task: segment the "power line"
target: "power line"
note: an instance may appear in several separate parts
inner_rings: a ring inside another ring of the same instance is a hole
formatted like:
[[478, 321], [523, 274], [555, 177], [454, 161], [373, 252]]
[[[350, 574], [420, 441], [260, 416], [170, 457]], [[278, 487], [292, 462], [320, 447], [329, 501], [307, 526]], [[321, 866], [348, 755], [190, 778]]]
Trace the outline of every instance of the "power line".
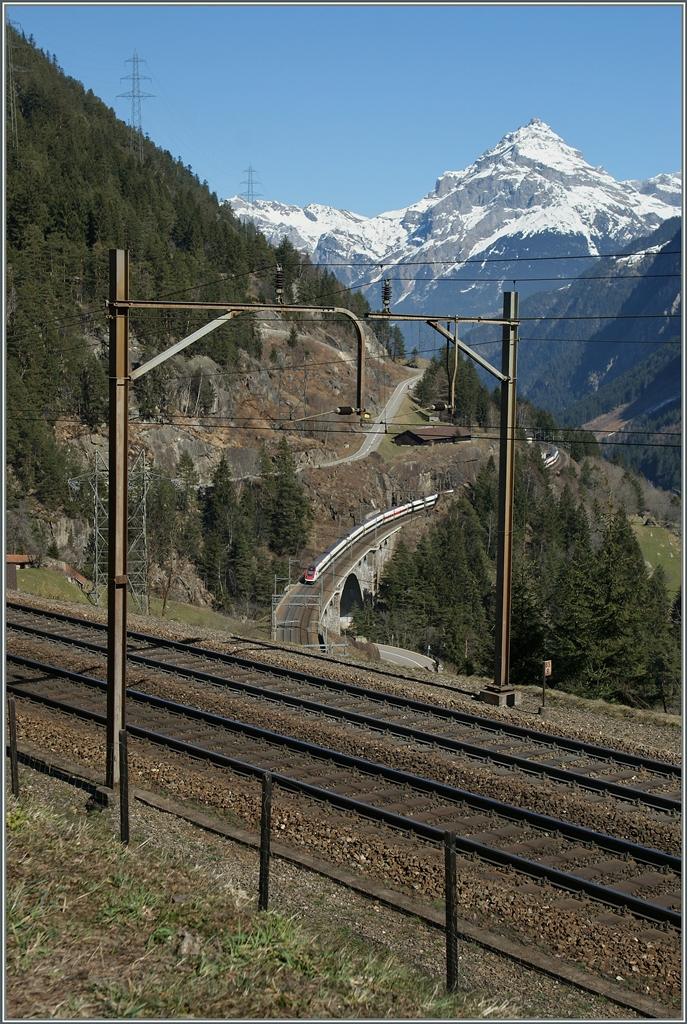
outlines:
[[[161, 299], [172, 298], [191, 290], [243, 279], [255, 274], [259, 275], [270, 272], [272, 268], [259, 266], [238, 274], [219, 277], [182, 288], [162, 295]], [[631, 315], [604, 315], [580, 317], [567, 316], [555, 317], [522, 317], [521, 321], [545, 321], [559, 319], [632, 319], [640, 317], [663, 317], [680, 318], [681, 314], [639, 314], [635, 317]], [[72, 318], [48, 319], [35, 322], [26, 329], [44, 326], [48, 324], [67, 326], [91, 322], [106, 318], [107, 314], [95, 312]], [[515, 279], [525, 284], [529, 280], [643, 280], [653, 277], [679, 277], [679, 274], [660, 275], [655, 274], [629, 276], [625, 275], [589, 278], [531, 278]], [[342, 284], [320, 296], [320, 300], [343, 293], [354, 294], [361, 292], [364, 286], [350, 287]], [[476, 278], [444, 278], [443, 280], [470, 281], [488, 283], [502, 283], [513, 278], [490, 279]], [[400, 281], [425, 281], [421, 278], [393, 278]], [[519, 339], [528, 340], [576, 341], [576, 339]], [[321, 321], [308, 318], [299, 320], [302, 323], [313, 323]], [[534, 259], [575, 258], [581, 257], [538, 257]], [[312, 268], [328, 266], [324, 264], [309, 264]], [[13, 337], [22, 337], [23, 333], [14, 333]], [[626, 342], [640, 344], [644, 342]]]
[[[16, 331], [9, 327], [7, 333], [8, 339], [19, 339], [28, 335], [39, 329], [49, 327], [64, 328], [72, 326], [86, 326], [107, 320], [107, 313], [100, 313], [73, 319], [55, 320], [43, 320], [35, 322], [21, 331]], [[593, 339], [563, 338], [533, 338], [521, 337], [518, 342], [527, 343], [540, 343], [545, 342], [575, 344], [653, 345], [659, 347], [665, 345], [681, 345], [680, 340], [645, 340]], [[471, 348], [491, 346], [499, 344], [498, 340], [490, 341], [470, 341]], [[299, 324], [322, 324], [322, 319], [304, 318], [298, 321]], [[577, 319], [575, 318], [542, 318], [529, 318], [541, 323], [549, 319]], [[655, 318], [673, 316], [670, 314], [655, 314]], [[258, 324], [272, 322], [256, 317]], [[586, 319], [603, 319], [603, 317], [590, 317]], [[610, 316], [606, 319], [616, 319], [616, 317]], [[281, 367], [286, 370], [292, 367]], [[255, 371], [240, 371], [244, 373]], [[267, 367], [270, 371], [274, 367]], [[157, 312], [147, 310], [144, 312]]]
[[[13, 43], [9, 31], [6, 38], [7, 46], [7, 70], [8, 74], [7, 85], [7, 91], [10, 109], [9, 128], [14, 144], [15, 152], [18, 148], [18, 125], [16, 95], [16, 84], [14, 76], [18, 73], [26, 73], [30, 69], [18, 67], [14, 62], [13, 50], [19, 49], [18, 43]], [[7, 18], [6, 23], [18, 36], [21, 26], [17, 23]]]
[[674, 318], [681, 319], [681, 314], [658, 313], [656, 314], [626, 314], [592, 315], [571, 315], [531, 317], [520, 317], [518, 321], [523, 322], [533, 321], [537, 322], [565, 320], [599, 320], [634, 319], [662, 318]]
[[383, 260], [371, 260], [359, 262], [344, 262], [332, 261], [328, 263], [311, 264], [320, 267], [336, 266], [349, 267], [367, 267], [371, 269], [375, 267], [403, 266], [460, 265], [475, 263], [480, 264], [498, 262], [533, 262], [548, 261], [617, 258], [627, 258], [633, 256], [652, 256], [681, 254], [681, 249], [675, 250], [642, 250], [635, 252], [554, 256], [481, 257], [464, 259], [428, 260], [409, 260], [397, 263], [393, 263]]
[[[518, 338], [519, 342], [547, 342], [581, 344], [608, 344], [629, 345], [633, 344], [644, 345], [654, 345], [658, 346], [669, 345], [681, 345], [680, 339], [664, 341], [666, 340], [647, 341], [607, 339], [575, 339], [553, 338]], [[482, 346], [488, 344], [498, 344], [498, 342], [482, 342], [476, 343], [471, 347]]]
[[[659, 347], [666, 345], [681, 345], [680, 339], [667, 341], [661, 340], [657, 340], [653, 341], [605, 339], [584, 339], [562, 338], [526, 338], [520, 337], [517, 343], [542, 343], [547, 342], [557, 343], [590, 345], [601, 344], [630, 345], [649, 345]], [[492, 341], [470, 342], [470, 347], [474, 349], [490, 346], [499, 345], [501, 341], [493, 340]]]
[[[227, 429], [257, 429], [256, 421], [260, 418], [260, 412], [252, 415], [236, 416], [223, 416], [208, 414], [198, 416], [174, 414], [166, 414], [159, 421], [149, 417], [131, 416], [129, 422], [147, 423], [160, 425], [171, 424], [190, 424], [212, 427], [223, 426]], [[338, 418], [327, 422], [331, 431], [347, 433], [363, 438], [369, 436], [389, 434], [391, 430], [385, 428], [383, 423], [371, 425], [364, 433], [353, 428], [351, 424], [342, 423], [337, 413], [333, 410], [325, 410], [311, 414], [308, 419], [320, 418], [323, 422], [329, 415]], [[579, 440], [591, 442], [588, 437], [595, 433], [586, 426], [559, 425], [555, 427], [537, 428], [531, 429], [545, 429], [553, 433], [570, 433], [583, 435]], [[623, 434], [646, 437], [672, 437], [677, 435], [667, 430], [636, 430], [632, 428], [626, 431], [620, 428], [608, 434]], [[400, 433], [407, 429], [415, 429], [419, 425], [415, 422], [395, 421], [393, 425], [394, 431]], [[78, 425], [83, 422], [76, 417], [60, 416], [58, 412], [52, 414], [64, 424]], [[14, 418], [23, 422], [45, 422], [44, 417], [19, 414]], [[480, 434], [472, 437], [472, 441], [484, 438], [490, 440], [500, 440], [500, 434]], [[294, 421], [291, 417], [273, 417], [268, 417], [273, 423], [286, 424]]]
[[[283, 430], [283, 426], [301, 421], [292, 419], [283, 418], [279, 421], [270, 417], [272, 423], [259, 422], [259, 415], [241, 418], [245, 421], [234, 418], [226, 424], [226, 429], [237, 430], [262, 430], [274, 432]], [[187, 418], [166, 416], [159, 425], [172, 424], [176, 425], [188, 423], [191, 418], [195, 426], [218, 428], [219, 421], [210, 417], [191, 417]], [[634, 441], [609, 441], [603, 438], [597, 444], [618, 445], [634, 447], [655, 447], [665, 449], [681, 449], [681, 443], [669, 443]], [[331, 420], [321, 427], [309, 427], [313, 431], [326, 429], [331, 434], [352, 434], [349, 427], [332, 425]], [[371, 435], [392, 436], [392, 432], [381, 428], [370, 430], [360, 437], [367, 437]], [[401, 428], [396, 433], [401, 433], [406, 429], [417, 428], [417, 423], [395, 423], [394, 426]], [[499, 441], [500, 434], [480, 434], [475, 440], [481, 439]], [[155, 421], [132, 417], [129, 422], [155, 423]], [[644, 436], [645, 432], [630, 430], [627, 435]], [[579, 443], [594, 443], [596, 439], [587, 439], [581, 437]], [[554, 428], [559, 431], [573, 428]], [[661, 432], [651, 432], [657, 436], [661, 436]], [[327, 413], [321, 414], [323, 422]], [[615, 431], [616, 436], [622, 431]], [[666, 437], [673, 437], [671, 433]]]
[[[539, 323], [564, 320], [576, 321], [581, 320], [603, 320], [670, 319], [681, 319], [681, 314], [657, 313], [655, 314], [599, 314], [520, 317], [519, 322], [534, 322]], [[297, 324], [315, 323], [319, 324], [323, 322], [323, 317], [336, 318], [339, 314], [324, 306], [320, 317], [311, 316], [307, 317], [299, 316]], [[426, 313], [426, 319], [440, 321], [446, 320], [452, 321], [454, 317], [449, 314], [438, 314]], [[473, 329], [479, 326], [499, 326], [499, 322], [495, 325], [488, 319], [479, 320], [475, 317]], [[159, 310], [140, 308], [132, 311], [138, 314], [159, 312]], [[272, 318], [256, 316], [257, 323], [265, 323], [272, 322]], [[176, 311], [180, 313], [197, 312], [192, 309], [183, 309]], [[228, 299], [225, 306], [230, 307], [235, 303]], [[256, 303], [256, 312], [261, 310], [261, 303]], [[286, 307], [285, 312], [298, 313], [298, 310], [290, 310]], [[360, 319], [366, 324], [365, 314], [361, 314]], [[249, 313], [253, 311], [249, 308], [240, 312]], [[216, 305], [223, 307], [221, 300]], [[394, 320], [393, 313], [389, 319]], [[425, 314], [421, 314], [424, 322]], [[275, 307], [274, 312], [280, 312]]]
[[[286, 365], [278, 365], [274, 364], [254, 369], [245, 369], [237, 367], [211, 372], [198, 370], [185, 374], [176, 374], [172, 377], [173, 381], [180, 383], [201, 379], [212, 380], [216, 378], [227, 378], [235, 374], [239, 374], [244, 377], [266, 374], [276, 375], [299, 371], [304, 369], [306, 363], [293, 363]], [[611, 342], [615, 344], [631, 344], [678, 345], [682, 343], [678, 340], [670, 342]], [[307, 368], [324, 367], [332, 368], [332, 360], [315, 361], [308, 361]], [[342, 373], [347, 370], [354, 371], [356, 365], [355, 360], [352, 355], [349, 362], [345, 362], [338, 368]], [[532, 341], [537, 342], [553, 340], [565, 342], [569, 339], [519, 339], [519, 341]], [[473, 348], [499, 344], [498, 341], [472, 344]], [[144, 382], [140, 378], [131, 385], [134, 390]], [[370, 356], [369, 359], [376, 359], [378, 363], [383, 363], [383, 357]], [[580, 344], [593, 344], [589, 341], [574, 341]]]
[[[197, 417], [191, 416], [165, 415], [160, 424], [187, 424], [191, 421], [198, 426], [216, 427], [223, 425], [228, 429], [276, 429], [269, 425], [261, 427], [255, 421], [260, 419], [260, 413], [249, 416], [234, 416], [230, 418], [208, 415]], [[326, 423], [330, 432], [351, 434], [351, 427], [345, 424], [337, 425], [338, 420], [325, 420], [329, 416], [337, 416], [335, 412], [326, 410], [312, 415], [308, 419], [319, 418]], [[550, 428], [551, 432], [581, 434], [580, 443], [593, 443], [589, 435], [594, 435], [587, 427], [558, 426]], [[633, 436], [650, 437], [676, 436], [666, 431], [651, 431], [630, 429], [626, 433]], [[388, 434], [392, 432], [385, 429], [383, 424], [373, 426], [363, 434], [353, 431], [357, 436], [364, 437]], [[394, 432], [401, 433], [407, 429], [417, 428], [417, 423], [395, 421]], [[473, 440], [485, 439], [490, 440], [500, 440], [500, 434], [485, 434], [478, 434]], [[294, 422], [290, 417], [277, 418], [270, 416], [272, 423], [284, 425]], [[157, 422], [149, 418], [132, 417], [130, 422], [153, 423]], [[639, 446], [643, 446], [645, 442], [635, 442]], [[622, 434], [622, 429], [611, 433]], [[680, 448], [680, 444], [667, 446]], [[80, 422], [76, 420], [67, 422]]]
[[[283, 427], [298, 420], [283, 418], [279, 420], [270, 416], [271, 423], [261, 422], [259, 414], [253, 416], [225, 418], [215, 417], [165, 416], [159, 421], [137, 417], [130, 417], [130, 423], [145, 423], [162, 426], [169, 424], [181, 425], [191, 423], [195, 426], [219, 428], [230, 430], [260, 430], [272, 432], [282, 431]], [[350, 426], [337, 425], [336, 421], [325, 421], [325, 417], [334, 413], [323, 412], [308, 418], [312, 420], [321, 417], [324, 426], [308, 428], [313, 431], [326, 430], [331, 434], [353, 434], [361, 439], [373, 435], [388, 436], [418, 427], [416, 423], [395, 422], [393, 427], [399, 427], [397, 431], [390, 431], [379, 424], [364, 433], [352, 431]], [[665, 450], [681, 450], [681, 440], [676, 443], [622, 440], [612, 441], [605, 438], [598, 440], [584, 437], [594, 433], [587, 428], [563, 427], [550, 428], [552, 432], [582, 433], [579, 443], [596, 443], [600, 445], [636, 447], [655, 447]], [[630, 428], [626, 431], [618, 430], [609, 435], [618, 437], [625, 432], [628, 437], [639, 436], [677, 437], [675, 433], [664, 431], [641, 431]], [[19, 415], [12, 418], [22, 422], [45, 422], [43, 417]], [[500, 441], [500, 434], [479, 434], [471, 439]], [[82, 425], [82, 421], [76, 418], [58, 417], [60, 422], [75, 425]]]
[[[388, 277], [387, 280], [399, 282], [425, 282], [430, 281], [443, 283], [452, 281], [492, 284], [498, 284], [508, 282], [516, 282], [520, 284], [531, 282], [554, 281], [579, 281], [583, 282], [595, 280], [621, 280], [637, 281], [653, 278], [679, 278], [683, 275], [677, 273], [669, 274], [647, 274], [627, 275], [571, 276], [559, 275], [555, 277], [538, 277], [516, 278], [509, 277], [493, 278], [477, 277], [473, 278], [461, 277], [443, 277], [432, 279], [413, 277]], [[378, 285], [379, 281], [373, 283]]]

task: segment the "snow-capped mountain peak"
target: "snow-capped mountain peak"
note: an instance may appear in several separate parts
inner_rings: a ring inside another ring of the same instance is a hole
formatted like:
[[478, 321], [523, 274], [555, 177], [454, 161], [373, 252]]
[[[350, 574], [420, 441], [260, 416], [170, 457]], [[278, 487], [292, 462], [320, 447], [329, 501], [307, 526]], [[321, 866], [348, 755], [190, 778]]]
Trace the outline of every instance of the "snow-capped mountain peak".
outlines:
[[540, 168], [547, 167], [560, 172], [571, 174], [578, 173], [584, 161], [580, 151], [569, 146], [542, 120], [533, 118], [528, 125], [518, 128], [515, 132], [507, 133], [494, 148], [486, 151], [475, 164], [483, 174], [486, 166], [505, 167], [520, 166], [526, 168], [536, 166]]
[[[571, 256], [618, 250], [637, 236], [645, 235], [669, 217], [676, 215], [676, 197], [681, 195], [680, 175], [660, 175], [645, 182], [618, 182], [602, 167], [591, 167], [578, 149], [569, 146], [543, 121], [534, 117], [527, 125], [507, 134], [466, 169], [442, 173], [431, 192], [409, 207], [368, 217], [314, 203], [304, 208], [263, 200], [249, 203], [237, 195], [228, 201], [240, 219], [252, 220], [271, 242], [278, 243], [285, 236], [318, 263], [329, 264], [346, 284], [367, 288], [395, 266], [394, 305], [407, 309], [424, 307], [430, 294], [446, 288], [445, 281], [476, 275], [475, 263], [465, 269], [464, 260], [504, 257]], [[452, 284], [451, 296], [461, 295], [461, 303], [484, 302], [495, 286], [462, 288]], [[491, 279], [505, 270], [484, 264]]]

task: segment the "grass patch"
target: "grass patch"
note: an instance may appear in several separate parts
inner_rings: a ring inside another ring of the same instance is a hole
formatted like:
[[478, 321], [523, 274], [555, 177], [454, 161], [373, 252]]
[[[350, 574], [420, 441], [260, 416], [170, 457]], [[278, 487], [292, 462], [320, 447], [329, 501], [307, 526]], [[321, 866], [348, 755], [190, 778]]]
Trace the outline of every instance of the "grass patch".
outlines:
[[[241, 622], [226, 615], [208, 608], [171, 601], [168, 600], [164, 618], [196, 626], [234, 633], [242, 632], [246, 629]], [[150, 611], [152, 616], [162, 617], [162, 598], [150, 597]], [[129, 601], [130, 611], [134, 611], [133, 602]]]
[[[319, 933], [277, 913], [257, 912], [254, 895], [237, 888], [231, 877], [232, 846], [223, 847], [220, 863], [212, 846], [198, 842], [190, 849], [159, 834], [155, 845], [149, 845], [135, 823], [130, 847], [122, 847], [116, 836], [116, 812], [86, 812], [84, 794], [62, 783], [22, 769], [22, 803], [7, 797], [7, 914], [6, 979], [8, 1016], [23, 1018], [163, 1018], [170, 1019], [353, 1018], [481, 1018], [502, 1010], [486, 992], [445, 995], [443, 985], [422, 972], [402, 966], [384, 949], [340, 930], [335, 919], [318, 919]], [[165, 828], [166, 816], [158, 815], [155, 827]]]
[[652, 526], [644, 525], [638, 522], [633, 522], [633, 528], [645, 560], [649, 563], [653, 570], [660, 564], [665, 572], [668, 592], [671, 598], [675, 597], [681, 582], [682, 560], [682, 540], [665, 527]]
[[[658, 711], [634, 708], [621, 704], [614, 704], [601, 699], [591, 699], [551, 688], [547, 686], [546, 691], [546, 703], [547, 707], [563, 709], [568, 708], [580, 710], [589, 713], [598, 712], [601, 717], [630, 720], [643, 724], [665, 726], [682, 729], [682, 716]], [[541, 696], [541, 685], [519, 685], [518, 690], [534, 695]]]
[[[239, 620], [208, 608], [171, 601], [168, 600], [164, 618], [193, 626], [198, 626], [225, 632], [258, 637], [269, 637], [270, 632], [269, 622], [244, 624]], [[18, 591], [50, 599], [83, 604], [93, 606], [87, 596], [77, 584], [71, 583], [58, 572], [48, 569], [33, 568], [17, 571]], [[150, 597], [151, 617], [161, 618], [163, 601], [156, 597]], [[130, 595], [128, 601], [128, 613], [136, 613], [136, 605]], [[100, 606], [103, 610], [107, 608], [107, 595], [103, 594]]]
[[86, 604], [90, 604], [87, 596], [76, 583], [70, 583], [67, 578], [52, 570], [37, 568], [28, 568], [17, 571], [17, 590], [45, 598]]

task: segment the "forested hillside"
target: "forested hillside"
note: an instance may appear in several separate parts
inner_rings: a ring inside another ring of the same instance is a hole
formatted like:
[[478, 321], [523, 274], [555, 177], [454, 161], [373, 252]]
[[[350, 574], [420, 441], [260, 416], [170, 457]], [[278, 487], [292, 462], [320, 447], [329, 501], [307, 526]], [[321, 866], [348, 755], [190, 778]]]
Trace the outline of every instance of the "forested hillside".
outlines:
[[[601, 697], [647, 708], [672, 697], [680, 686], [680, 595], [671, 607], [661, 567], [649, 572], [627, 517], [642, 503], [638, 478], [626, 471], [622, 481], [623, 504], [610, 504], [607, 483], [597, 462], [584, 461], [579, 474], [571, 464], [563, 491], [556, 495], [537, 446], [519, 451], [516, 461], [514, 509], [514, 555], [511, 635], [512, 681], [515, 685], [537, 684], [543, 659], [553, 659], [555, 687], [589, 697]], [[355, 628], [372, 640], [430, 652], [465, 672], [490, 674], [493, 670], [493, 635], [498, 483], [496, 466], [492, 458], [481, 470], [468, 495], [454, 501], [442, 519], [426, 531], [413, 552], [401, 541], [386, 568], [378, 602], [356, 613]]]
[[[455, 389], [455, 409], [451, 411], [440, 411], [440, 418], [467, 427], [478, 425], [497, 431], [500, 421], [500, 386], [490, 392], [480, 379], [473, 361], [459, 354], [457, 367], [455, 361], [455, 350], [451, 349], [446, 359], [433, 358], [415, 389], [415, 398], [420, 405], [429, 408], [435, 403], [450, 405], [451, 392]], [[549, 409], [535, 406], [529, 399], [519, 397], [517, 403], [517, 424], [524, 438], [526, 429], [530, 428], [544, 440], [564, 445], [574, 459], [579, 461], [585, 457], [601, 456], [601, 451], [594, 435], [587, 431], [559, 426]]]
[[608, 436], [614, 445], [605, 449], [610, 457], [620, 455], [628, 466], [632, 464], [656, 485], [679, 493], [681, 489], [681, 470], [680, 449], [682, 358], [679, 338], [676, 343], [668, 343], [609, 384], [564, 410], [560, 417], [563, 423], [573, 424], [587, 422], [614, 410], [618, 410], [617, 418], [623, 425]]
[[[287, 296], [295, 298], [292, 285], [297, 276], [299, 303], [337, 304], [365, 313], [366, 300], [347, 291], [331, 274], [316, 271], [287, 244], [276, 251], [251, 225], [242, 225], [183, 162], [144, 139], [142, 162], [132, 149], [130, 129], [100, 100], [62, 72], [55, 60], [8, 27], [14, 62], [23, 72], [14, 76], [14, 99], [17, 132], [7, 132], [6, 209], [7, 312], [6, 341], [8, 501], [31, 496], [47, 509], [56, 510], [68, 501], [69, 454], [55, 439], [53, 427], [58, 417], [70, 417], [95, 429], [107, 421], [107, 330], [108, 250], [117, 246], [131, 251], [131, 294], [137, 298], [172, 298], [214, 301], [273, 301], [275, 268], [280, 259], [285, 265]], [[181, 337], [207, 320], [207, 315], [172, 312], [132, 315], [132, 337], [147, 355]], [[235, 361], [239, 347], [258, 355], [259, 341], [250, 315], [215, 332], [195, 348], [226, 366]], [[140, 392], [145, 413], [146, 392]]]
[[679, 336], [681, 251], [680, 218], [672, 218], [647, 237], [635, 239], [625, 250], [630, 253], [649, 251], [647, 255], [595, 260], [592, 267], [569, 285], [554, 292], [541, 293], [523, 301], [519, 312], [524, 319], [520, 333], [524, 339], [519, 356], [519, 382], [521, 392], [536, 403], [545, 405], [556, 413], [607, 384], [656, 351], [657, 345], [673, 341]]
[[260, 479], [237, 486], [224, 459], [217, 464], [210, 486], [200, 490], [192, 458], [184, 451], [173, 475], [159, 473], [153, 481], [148, 497], [147, 543], [150, 562], [157, 568], [159, 592], [163, 600], [163, 614], [170, 595], [191, 565], [213, 598], [216, 609], [232, 610], [243, 615], [261, 613], [270, 604], [275, 576], [285, 578], [288, 568], [288, 556], [300, 551], [308, 539], [312, 518], [310, 508], [302, 487], [296, 478], [295, 467], [286, 438], [281, 438], [274, 466], [263, 449]]

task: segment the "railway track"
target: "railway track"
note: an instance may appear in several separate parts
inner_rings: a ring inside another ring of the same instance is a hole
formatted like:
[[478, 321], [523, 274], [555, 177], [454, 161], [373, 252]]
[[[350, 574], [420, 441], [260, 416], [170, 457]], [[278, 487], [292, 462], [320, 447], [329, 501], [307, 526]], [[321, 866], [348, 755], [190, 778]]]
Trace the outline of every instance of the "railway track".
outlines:
[[[132, 736], [253, 777], [270, 770], [279, 786], [302, 799], [324, 802], [384, 827], [398, 830], [425, 844], [441, 844], [446, 830], [458, 833], [457, 845], [463, 856], [498, 867], [505, 884], [521, 885], [523, 876], [548, 883], [577, 900], [588, 899], [612, 908], [621, 908], [638, 919], [677, 928], [681, 925], [680, 861], [677, 857], [388, 767], [130, 689], [127, 699], [128, 728]], [[27, 699], [101, 725], [105, 723], [105, 685], [103, 681], [9, 654], [7, 689], [23, 702]]]
[[[343, 663], [339, 657], [324, 654], [320, 649], [314, 650], [302, 646], [296, 653], [288, 642], [283, 643], [252, 637], [248, 639], [242, 635], [227, 633], [226, 640], [241, 646], [245, 650], [253, 653], [257, 650], [269, 657], [270, 652], [286, 652], [297, 655], [299, 660], [309, 659], [320, 665], [329, 663], [340, 669]], [[419, 682], [423, 686], [464, 695], [471, 698], [475, 697], [475, 689], [460, 688], [453, 682], [440, 681], [429, 677], [419, 679], [405, 672], [391, 669], [388, 665], [383, 668], [378, 664], [368, 662], [363, 666], [366, 673], [383, 679], [398, 680], [404, 683]], [[13, 602], [7, 600], [6, 607], [20, 613], [35, 614], [37, 623], [42, 615], [44, 622], [46, 617], [70, 621], [75, 624], [91, 624], [98, 629], [106, 630], [105, 624], [29, 606]], [[191, 640], [186, 642], [190, 646], [198, 641]]]
[[[192, 678], [199, 683], [226, 687], [234, 692], [342, 722], [386, 733], [425, 749], [429, 745], [474, 762], [489, 762], [494, 766], [567, 785], [592, 799], [607, 795], [655, 810], [670, 819], [681, 811], [681, 767], [499, 721], [297, 671], [278, 668], [251, 659], [221, 653], [133, 631], [129, 633], [129, 659], [132, 664]], [[19, 605], [8, 605], [7, 628], [50, 643], [67, 643], [104, 657], [106, 646], [99, 642], [107, 627], [73, 617], [27, 609]]]

